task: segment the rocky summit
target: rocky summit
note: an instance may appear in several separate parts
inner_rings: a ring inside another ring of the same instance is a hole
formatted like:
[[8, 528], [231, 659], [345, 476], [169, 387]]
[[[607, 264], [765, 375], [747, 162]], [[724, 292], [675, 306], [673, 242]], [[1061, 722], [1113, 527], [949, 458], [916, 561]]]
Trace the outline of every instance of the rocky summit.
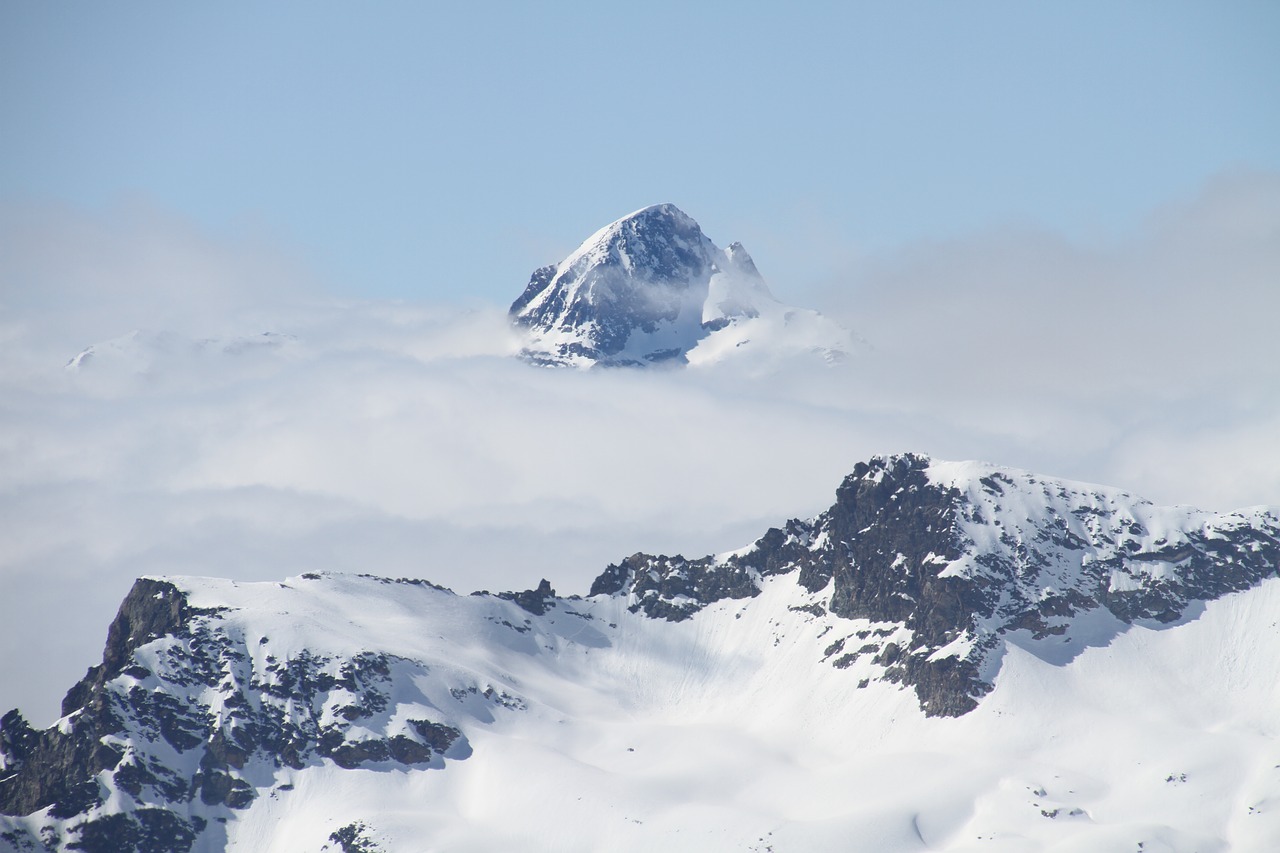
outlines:
[[[585, 596], [560, 596], [546, 580], [524, 591], [462, 596], [422, 580], [310, 573], [273, 584], [177, 577], [138, 579], [108, 631], [103, 658], [67, 694], [59, 721], [41, 731], [14, 709], [0, 718], [0, 850], [168, 851], [493, 849], [538, 834], [550, 849], [770, 849], [775, 832], [795, 849], [825, 849], [866, 823], [850, 805], [873, 795], [858, 786], [887, 772], [878, 755], [933, 771], [895, 776], [936, 809], [884, 818], [885, 849], [936, 849], [931, 839], [981, 840], [990, 814], [1000, 827], [1021, 820], [1008, 778], [993, 771], [1005, 746], [1019, 757], [1057, 724], [1101, 738], [1085, 707], [1112, 700], [1131, 710], [1106, 718], [1122, 730], [1114, 750], [1143, 739], [1146, 719], [1166, 705], [1174, 709], [1155, 730], [1164, 744], [1171, 726], [1205, 755], [1237, 748], [1274, 709], [1265, 696], [1249, 705], [1271, 662], [1280, 516], [1266, 507], [1222, 514], [1153, 504], [1123, 492], [979, 463], [950, 463], [908, 453], [861, 462], [840, 484], [832, 507], [814, 518], [788, 521], [738, 551], [696, 558], [638, 553], [605, 568]], [[1024, 785], [1039, 821], [1073, 820], [1084, 848], [1111, 838], [1168, 839], [1173, 834], [1107, 825], [1106, 793], [1076, 763], [1087, 743], [1040, 758], [1058, 775]], [[1280, 828], [1263, 807], [1279, 789], [1249, 769], [1248, 813], [1206, 818], [1253, 839]], [[1156, 775], [1124, 786], [1126, 798], [1144, 790], [1178, 823], [1182, 800], [1164, 793], [1194, 780], [1198, 758], [1186, 757], [1192, 775], [1164, 757]], [[1171, 687], [1170, 678], [1191, 678], [1212, 702], [1244, 696], [1224, 712], [1180, 706], [1198, 693]], [[929, 761], [961, 732], [970, 746], [935, 767]], [[1025, 721], [1026, 733], [1006, 735], [1012, 719]], [[1159, 639], [1195, 628], [1190, 641]], [[974, 763], [957, 777], [954, 761]], [[788, 800], [797, 784], [805, 802]]]
[[851, 345], [849, 333], [816, 312], [784, 306], [776, 300], [740, 242], [721, 250], [703, 233], [697, 222], [672, 204], [661, 204], [644, 208], [601, 228], [563, 261], [537, 269], [509, 312], [513, 324], [525, 338], [520, 356], [536, 365], [577, 367], [671, 365], [714, 361], [756, 339], [756, 347], [807, 350], [833, 362], [846, 355]]
[[778, 574], [794, 575], [797, 586], [819, 597], [810, 607], [815, 617], [836, 616], [835, 627], [866, 619], [893, 641], [866, 641], [867, 631], [837, 631], [825, 657], [841, 668], [866, 655], [878, 665], [877, 677], [912, 686], [926, 715], [956, 716], [971, 711], [992, 686], [1006, 642], [1017, 642], [1059, 659], [1108, 640], [1134, 623], [1165, 624], [1179, 620], [1203, 601], [1248, 588], [1275, 574], [1280, 563], [1280, 517], [1268, 509], [1216, 515], [1185, 508], [1160, 508], [1118, 490], [1039, 477], [1029, 473], [971, 463], [944, 463], [910, 454], [861, 462], [839, 487], [835, 505], [813, 520], [793, 520], [768, 532], [751, 547], [729, 555], [695, 560], [638, 554], [610, 567], [596, 580], [591, 593], [627, 594], [634, 610], [671, 621], [689, 618], [712, 601], [758, 595], [760, 578]]

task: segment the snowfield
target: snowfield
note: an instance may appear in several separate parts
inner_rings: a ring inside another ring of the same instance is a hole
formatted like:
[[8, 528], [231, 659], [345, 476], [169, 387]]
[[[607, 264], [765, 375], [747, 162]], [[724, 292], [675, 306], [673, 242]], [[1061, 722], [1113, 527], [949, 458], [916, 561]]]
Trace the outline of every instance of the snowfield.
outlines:
[[[993, 691], [975, 711], [958, 718], [925, 718], [911, 692], [878, 682], [858, 686], [871, 672], [819, 666], [835, 618], [798, 610], [823, 598], [800, 589], [788, 575], [765, 579], [759, 598], [712, 604], [686, 622], [668, 623], [628, 612], [625, 597], [561, 600], [540, 617], [505, 601], [365, 577], [329, 575], [253, 584], [190, 578], [172, 579], [196, 608], [223, 608], [224, 630], [257, 649], [254, 664], [303, 653], [346, 659], [373, 649], [416, 662], [423, 674], [398, 687], [390, 717], [426, 712], [461, 728], [473, 752], [440, 768], [343, 769], [332, 764], [274, 771], [251, 806], [225, 824], [228, 851], [340, 850], [330, 835], [354, 823], [377, 849], [388, 851], [809, 850], [1151, 851], [1272, 850], [1280, 836], [1280, 685], [1280, 579], [1208, 604], [1196, 617], [1166, 628], [1128, 626], [1106, 647], [1088, 648], [1067, 663], [1053, 663], [1015, 645], [1008, 650]], [[223, 849], [216, 834], [196, 849]], [[475, 702], [488, 691], [504, 702]]]

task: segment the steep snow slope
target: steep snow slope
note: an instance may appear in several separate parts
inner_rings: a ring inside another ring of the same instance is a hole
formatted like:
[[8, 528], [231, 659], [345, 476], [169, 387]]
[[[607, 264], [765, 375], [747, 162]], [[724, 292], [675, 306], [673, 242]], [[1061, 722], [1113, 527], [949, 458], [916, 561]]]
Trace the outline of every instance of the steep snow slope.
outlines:
[[535, 364], [554, 366], [637, 366], [661, 363], [709, 364], [731, 357], [740, 358], [740, 347], [755, 360], [802, 352], [814, 353], [831, 362], [844, 357], [854, 346], [849, 332], [814, 311], [784, 306], [773, 297], [746, 250], [737, 242], [722, 250], [708, 239], [694, 220], [671, 204], [643, 208], [600, 229], [562, 262], [535, 270], [523, 293], [510, 308], [511, 321], [527, 336], [521, 355]]
[[[522, 593], [460, 595], [420, 582], [319, 574], [257, 584], [190, 578], [139, 581], [113, 626], [103, 663], [67, 696], [66, 717], [46, 733], [31, 732], [14, 713], [0, 723], [4, 809], [31, 815], [0, 819], [1, 836], [15, 849], [38, 849], [38, 839], [91, 849], [204, 850], [654, 850], [1270, 850], [1280, 838], [1280, 686], [1280, 589], [1276, 514], [1266, 509], [1219, 515], [1152, 506], [1122, 492], [982, 465], [905, 456], [871, 460], [846, 479], [831, 510], [808, 522], [793, 521], [737, 552], [696, 560], [638, 554], [604, 571], [589, 598], [558, 598], [547, 584]], [[972, 681], [929, 678], [930, 664], [950, 659], [970, 661]]]

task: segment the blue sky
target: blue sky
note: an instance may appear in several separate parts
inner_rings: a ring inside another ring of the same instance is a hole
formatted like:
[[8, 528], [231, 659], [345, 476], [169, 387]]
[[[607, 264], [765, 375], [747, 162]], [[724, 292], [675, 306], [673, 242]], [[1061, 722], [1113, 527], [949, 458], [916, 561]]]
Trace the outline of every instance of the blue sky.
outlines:
[[559, 258], [601, 224], [651, 202], [675, 201], [718, 242], [744, 241], [781, 298], [837, 281], [850, 264], [924, 241], [942, 241], [1011, 228], [1040, 229], [1087, 241], [1124, 232], [1157, 207], [1188, 196], [1215, 174], [1280, 168], [1280, 5], [1271, 2], [817, 3], [790, 8], [764, 3], [524, 4], [310, 3], [226, 4], [10, 2], [0, 9], [0, 202], [11, 208], [61, 207], [104, 219], [140, 207], [212, 234], [264, 242], [296, 257], [342, 295], [454, 301], [513, 299], [534, 267]]

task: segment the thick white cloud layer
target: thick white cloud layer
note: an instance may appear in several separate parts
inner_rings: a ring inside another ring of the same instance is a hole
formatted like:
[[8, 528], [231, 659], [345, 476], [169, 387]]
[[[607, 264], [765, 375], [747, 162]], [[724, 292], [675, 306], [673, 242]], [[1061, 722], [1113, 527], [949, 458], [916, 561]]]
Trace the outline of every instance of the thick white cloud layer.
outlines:
[[[1093, 246], [1072, 245], [1047, 234], [1017, 233], [910, 249], [851, 268], [838, 288], [809, 300], [857, 329], [868, 348], [836, 368], [802, 359], [770, 368], [583, 372], [538, 370], [516, 361], [502, 306], [451, 307], [323, 300], [300, 265], [262, 245], [210, 238], [155, 215], [134, 214], [113, 225], [61, 212], [3, 211], [0, 348], [0, 706], [19, 705], [40, 724], [55, 717], [57, 698], [96, 658], [116, 604], [138, 574], [201, 574], [268, 580], [315, 569], [426, 577], [461, 590], [531, 587], [544, 575], [563, 593], [583, 592], [605, 564], [639, 550], [696, 555], [746, 544], [769, 525], [823, 510], [842, 476], [871, 453], [916, 449], [944, 458], [975, 458], [1120, 486], [1153, 499], [1215, 507], [1280, 502], [1280, 345], [1272, 327], [1280, 309], [1280, 178], [1253, 174], [1221, 180], [1189, 202], [1156, 214], [1142, 234]], [[91, 343], [95, 351], [74, 371], [62, 366]], [[785, 270], [770, 282], [789, 301]]]
[[1004, 444], [957, 451], [1124, 486], [1161, 502], [1198, 503], [1214, 507], [1276, 501], [1280, 494], [1280, 344], [1273, 321], [1280, 309], [1280, 175], [1245, 174], [1222, 177], [1192, 199], [1156, 212], [1138, 234], [1089, 246], [1073, 245], [1047, 234], [1015, 233], [913, 249], [850, 274], [856, 285], [829, 296], [842, 299], [844, 315], [860, 320], [882, 358], [863, 375], [888, 396], [883, 405], [893, 412], [913, 411], [1008, 440]]

